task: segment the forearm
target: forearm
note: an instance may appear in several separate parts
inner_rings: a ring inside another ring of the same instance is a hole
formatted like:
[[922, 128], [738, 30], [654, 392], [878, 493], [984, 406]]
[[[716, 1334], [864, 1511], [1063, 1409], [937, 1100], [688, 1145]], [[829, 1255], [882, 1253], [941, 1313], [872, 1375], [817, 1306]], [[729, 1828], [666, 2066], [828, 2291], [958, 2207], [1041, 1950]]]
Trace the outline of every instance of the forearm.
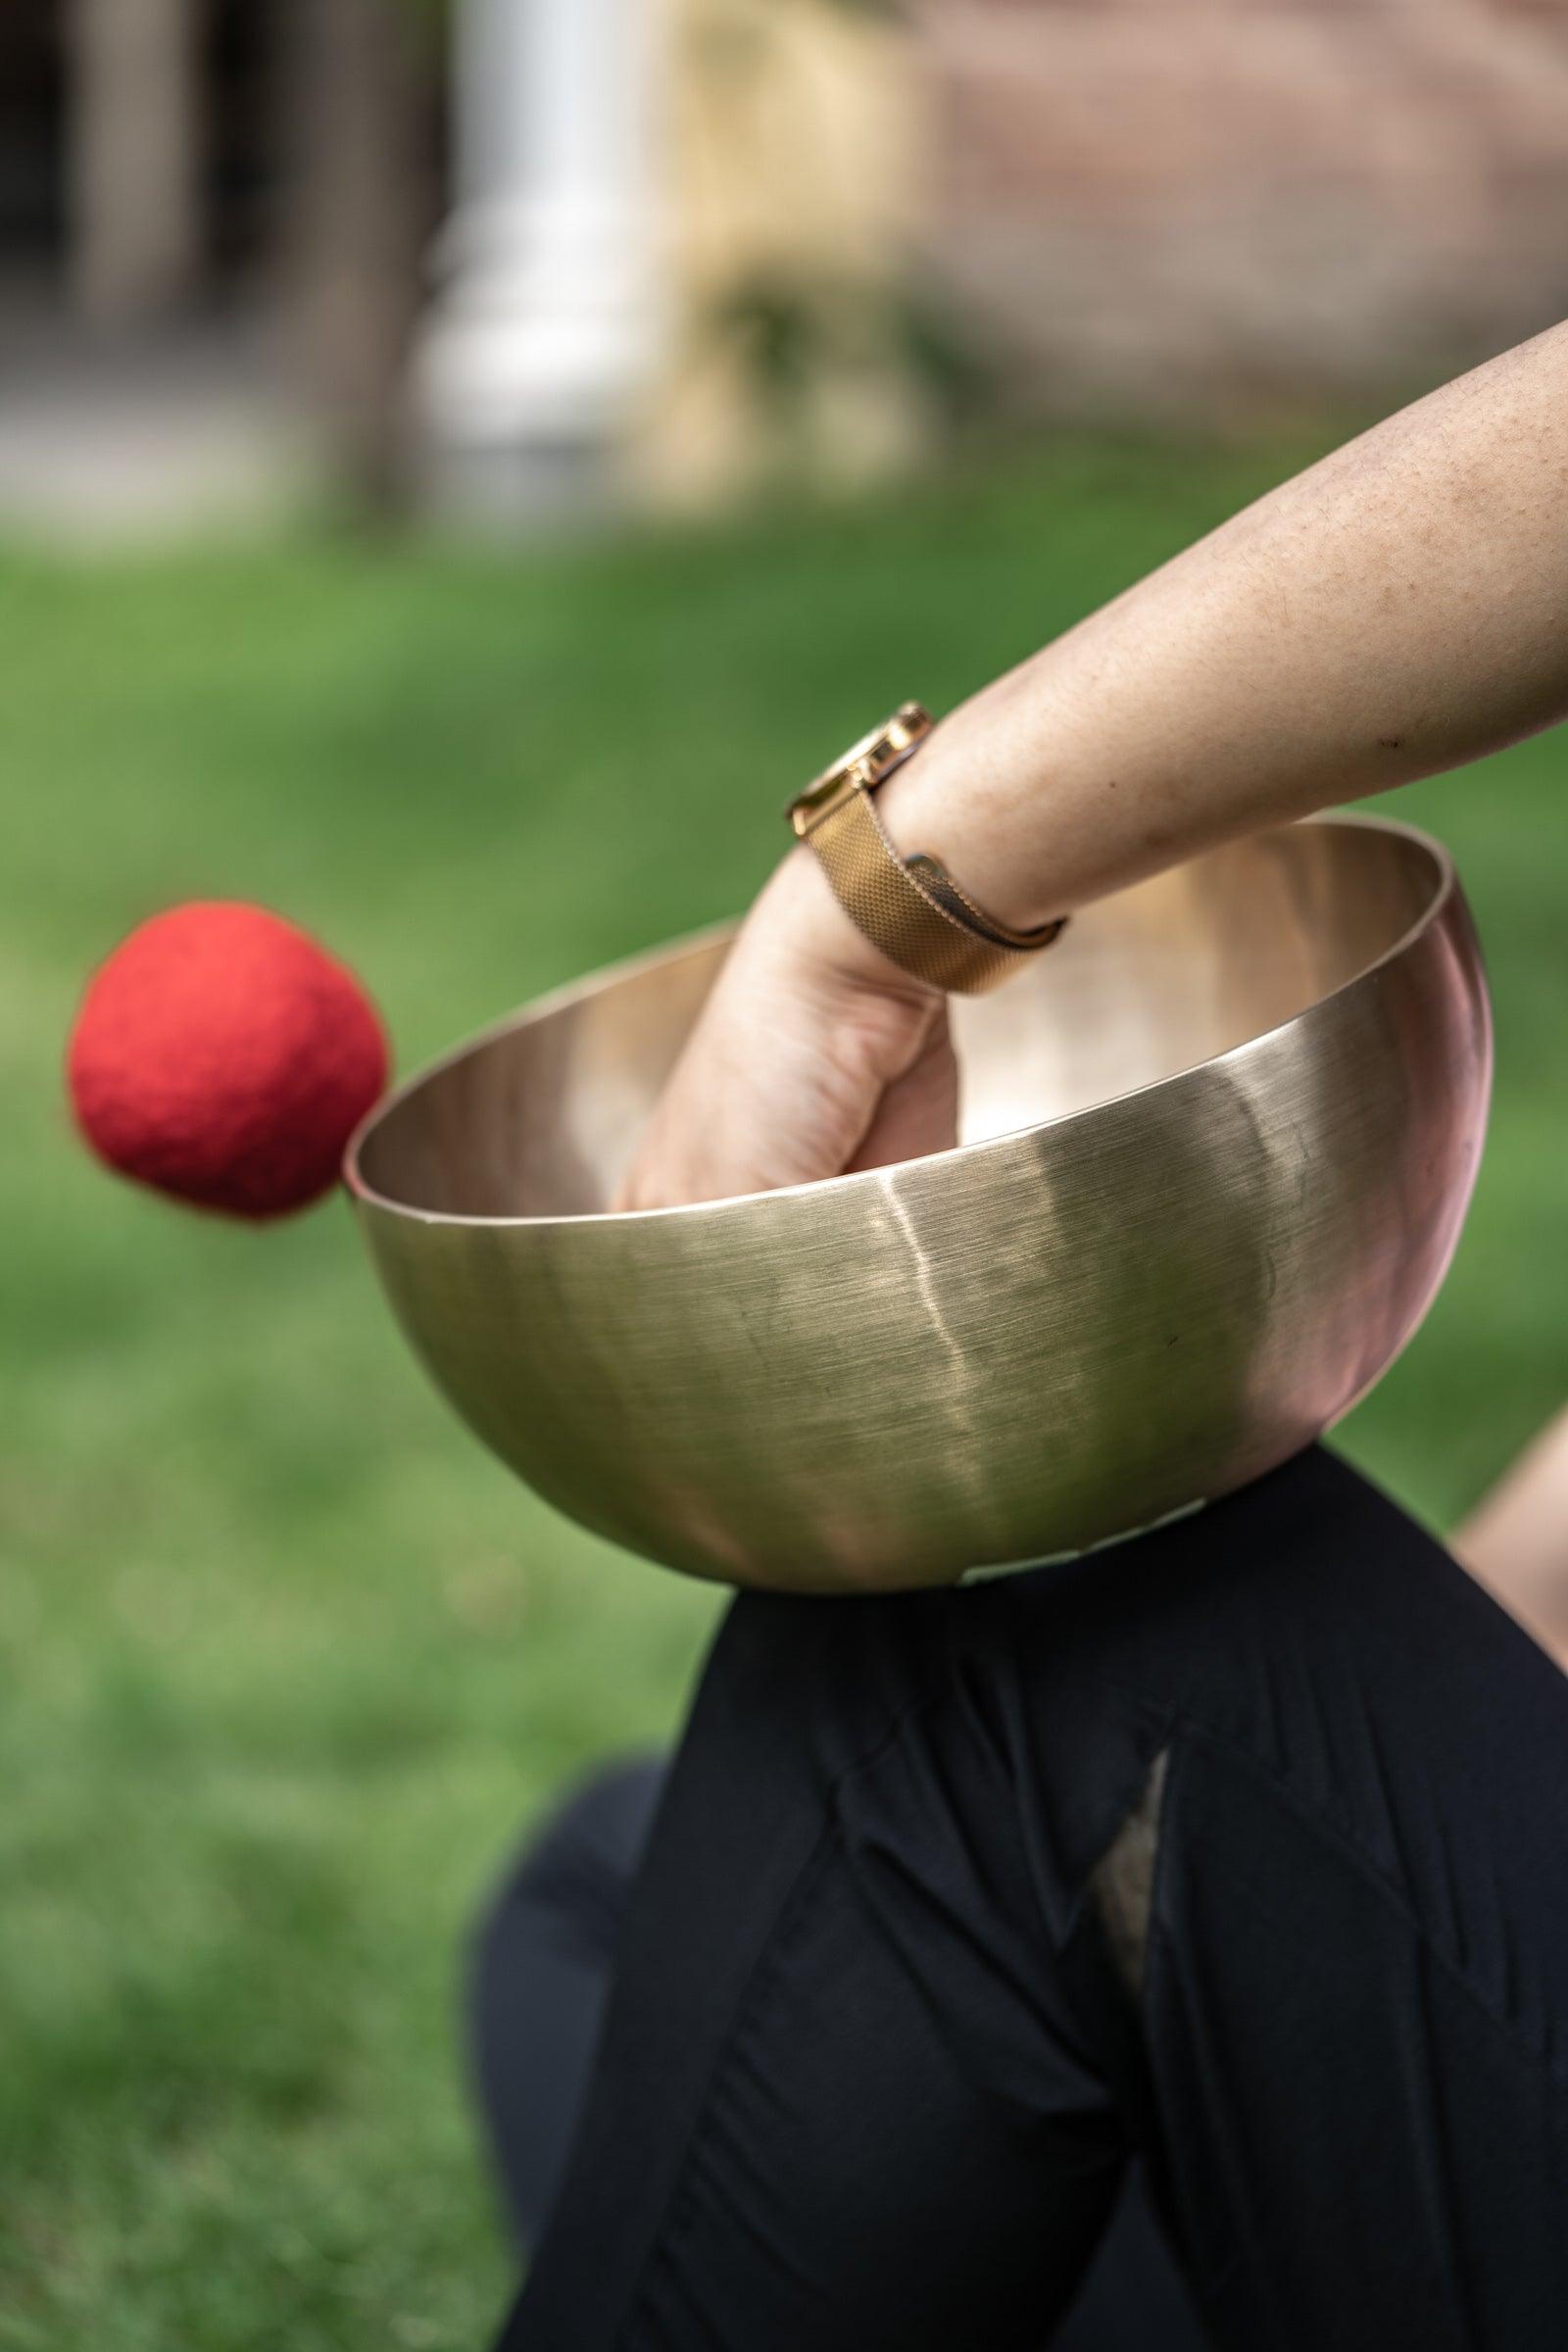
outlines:
[[1459, 764], [1568, 714], [1568, 326], [1560, 327], [1444, 388], [1277, 490], [957, 710], [882, 794], [883, 815], [900, 846], [940, 856], [980, 902], [1014, 923], [1040, 922], [1225, 838]]
[[1462, 1561], [1563, 1665], [1568, 1667], [1568, 1414], [1567, 1410], [1539, 1435], [1452, 1538], [1452, 1549]]
[[[1223, 839], [1457, 764], [1568, 714], [1568, 328], [1560, 328], [1417, 405], [1276, 492], [957, 710], [879, 792], [880, 812], [900, 849], [936, 855], [983, 906], [1017, 926], [1042, 922]], [[787, 1184], [940, 1149], [955, 1136], [956, 1076], [939, 995], [886, 960], [840, 908], [812, 853], [803, 845], [786, 858], [758, 903], [650, 1125], [619, 1200], [643, 1208]]]

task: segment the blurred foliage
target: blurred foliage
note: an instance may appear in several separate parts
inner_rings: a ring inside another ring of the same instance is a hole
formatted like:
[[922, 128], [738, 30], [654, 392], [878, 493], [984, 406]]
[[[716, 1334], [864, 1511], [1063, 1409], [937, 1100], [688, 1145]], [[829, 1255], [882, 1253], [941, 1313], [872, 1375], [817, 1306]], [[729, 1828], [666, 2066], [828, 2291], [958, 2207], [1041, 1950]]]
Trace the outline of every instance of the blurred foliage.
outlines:
[[[1040, 456], [880, 501], [535, 556], [341, 544], [100, 563], [0, 559], [10, 798], [0, 886], [0, 1070], [12, 1113], [0, 1188], [8, 1240], [0, 1367], [1, 2009], [9, 2028], [0, 2095], [0, 2348], [19, 2352], [474, 2352], [502, 2305], [509, 2271], [465, 2100], [457, 2023], [464, 1934], [481, 1890], [562, 1778], [605, 1751], [670, 1732], [716, 1601], [566, 1527], [506, 1477], [442, 1409], [397, 1338], [340, 1203], [269, 1233], [184, 1217], [109, 1180], [76, 1150], [60, 1103], [59, 1052], [85, 969], [125, 928], [165, 902], [201, 894], [260, 897], [317, 928], [378, 991], [406, 1066], [549, 984], [740, 906], [782, 847], [778, 808], [791, 786], [907, 692], [946, 707], [1315, 453], [1061, 441]], [[1490, 1155], [1456, 1269], [1423, 1335], [1344, 1434], [1348, 1450], [1440, 1521], [1466, 1505], [1568, 1389], [1568, 1270], [1560, 1169], [1568, 1126], [1565, 748], [1557, 737], [1402, 797], [1396, 812], [1432, 823], [1457, 850], [1493, 960], [1499, 1074]]]
[[695, 341], [737, 350], [753, 396], [774, 426], [808, 441], [811, 397], [824, 376], [899, 371], [921, 392], [943, 425], [955, 428], [983, 411], [995, 389], [995, 370], [939, 292], [920, 281], [866, 282], [780, 269], [760, 269], [734, 281], [705, 307], [696, 323]]
[[[687, 36], [702, 43], [709, 63], [749, 72], [765, 56], [781, 23], [812, 16], [844, 17], [886, 25], [899, 25], [909, 19], [908, 0], [766, 0], [766, 7], [759, 7], [756, 0], [683, 0], [687, 10]], [[449, 5], [451, 0], [423, 0], [427, 5]]]
[[[690, 332], [698, 354], [719, 350], [738, 361], [739, 381], [770, 442], [761, 466], [809, 480], [820, 476], [837, 428], [829, 419], [835, 394], [853, 384], [894, 404], [909, 396], [918, 406], [920, 435], [948, 433], [980, 412], [997, 390], [997, 370], [967, 322], [890, 229], [884, 250], [847, 265], [841, 245], [807, 239], [796, 253], [762, 245], [755, 260], [734, 265], [728, 280], [700, 298]], [[822, 100], [810, 77], [799, 75], [799, 48], [787, 35], [808, 19], [850, 15], [891, 26], [906, 13], [891, 0], [800, 0], [769, 7], [764, 0], [698, 0], [685, 30], [720, 82], [726, 116], [773, 87], [774, 114], [790, 113], [808, 149], [833, 154], [837, 131], [813, 119]], [[891, 50], [868, 48], [864, 71], [878, 78]], [[764, 154], [753, 166], [766, 174]]]

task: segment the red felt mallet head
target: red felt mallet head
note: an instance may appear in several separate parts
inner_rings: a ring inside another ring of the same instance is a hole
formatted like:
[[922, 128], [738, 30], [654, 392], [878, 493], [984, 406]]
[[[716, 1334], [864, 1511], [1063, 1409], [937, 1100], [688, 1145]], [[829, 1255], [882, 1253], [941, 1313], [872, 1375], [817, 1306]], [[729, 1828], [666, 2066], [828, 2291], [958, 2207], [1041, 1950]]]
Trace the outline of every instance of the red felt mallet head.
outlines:
[[256, 1220], [301, 1208], [334, 1184], [345, 1143], [387, 1081], [387, 1047], [379, 1017], [356, 978], [307, 934], [272, 912], [243, 903], [200, 902], [175, 906], [141, 924], [101, 965], [88, 985], [69, 1045], [68, 1079], [77, 1122], [94, 1152], [121, 1173], [197, 1205]]

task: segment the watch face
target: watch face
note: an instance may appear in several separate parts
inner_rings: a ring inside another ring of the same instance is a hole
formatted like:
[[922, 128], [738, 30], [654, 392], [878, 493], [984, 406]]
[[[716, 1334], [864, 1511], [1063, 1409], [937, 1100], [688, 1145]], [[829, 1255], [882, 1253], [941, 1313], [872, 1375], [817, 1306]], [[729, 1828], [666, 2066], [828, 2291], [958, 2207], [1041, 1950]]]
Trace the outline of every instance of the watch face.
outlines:
[[885, 722], [862, 737], [807, 787], [790, 806], [790, 814], [810, 817], [832, 801], [845, 784], [852, 781], [874, 787], [915, 749], [934, 724], [922, 706], [911, 703], [904, 705]]

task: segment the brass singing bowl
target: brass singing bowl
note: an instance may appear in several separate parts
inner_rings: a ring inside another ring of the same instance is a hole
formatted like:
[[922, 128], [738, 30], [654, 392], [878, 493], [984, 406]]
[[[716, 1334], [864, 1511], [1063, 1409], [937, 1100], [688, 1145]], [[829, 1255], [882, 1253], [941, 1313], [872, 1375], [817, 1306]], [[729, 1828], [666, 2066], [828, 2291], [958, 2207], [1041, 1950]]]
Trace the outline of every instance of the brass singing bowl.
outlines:
[[777, 1192], [649, 1213], [605, 1213], [636, 1137], [725, 957], [727, 931], [621, 966], [529, 1006], [416, 1078], [373, 1113], [350, 1148], [346, 1174], [376, 1265], [407, 1336], [440, 1389], [482, 1439], [549, 1500], [606, 1537], [672, 1567], [739, 1584], [826, 1592], [908, 1588], [1088, 1548], [1236, 1489], [1322, 1433], [1376, 1382], [1423, 1319], [1455, 1248], [1482, 1151], [1491, 1074], [1491, 1023], [1480, 951], [1447, 855], [1427, 837], [1395, 824], [1336, 817], [1229, 846], [1082, 911], [1058, 945], [997, 994], [953, 1007], [963, 1093], [960, 1146], [920, 1159]]

